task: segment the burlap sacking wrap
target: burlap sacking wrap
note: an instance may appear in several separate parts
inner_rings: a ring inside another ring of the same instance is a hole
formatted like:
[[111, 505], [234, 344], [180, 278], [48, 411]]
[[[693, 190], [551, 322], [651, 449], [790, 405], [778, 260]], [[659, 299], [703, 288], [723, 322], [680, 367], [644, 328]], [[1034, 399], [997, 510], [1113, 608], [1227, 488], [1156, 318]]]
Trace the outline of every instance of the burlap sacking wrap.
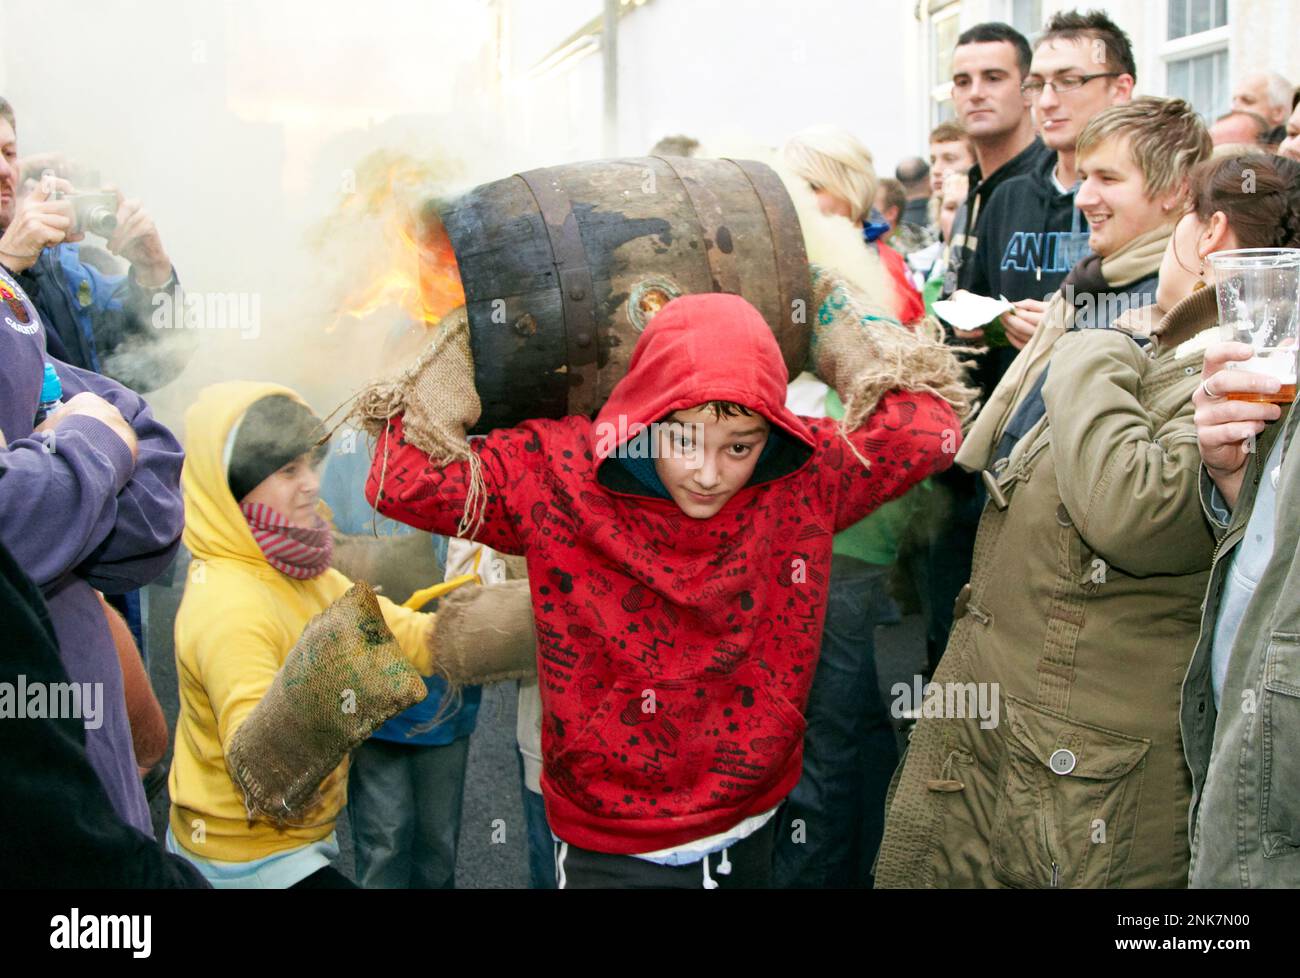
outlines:
[[978, 352], [975, 348], [946, 346], [938, 323], [930, 316], [911, 329], [900, 324], [864, 292], [831, 269], [814, 264], [810, 266], [815, 313], [810, 340], [809, 368], [824, 382], [836, 390], [846, 408], [841, 427], [846, 433], [860, 426], [875, 409], [882, 395], [892, 389], [930, 392], [948, 401], [963, 421], [969, 416], [977, 392], [966, 385], [965, 369], [955, 354]]
[[[441, 466], [464, 460], [469, 466], [469, 484], [458, 535], [472, 537], [482, 522], [486, 500], [478, 456], [471, 451], [465, 433], [480, 419], [481, 405], [474, 383], [474, 369], [466, 310], [462, 307], [446, 316], [439, 324], [435, 337], [421, 355], [398, 376], [372, 383], [359, 392], [344, 422], [351, 420], [376, 439], [383, 433], [390, 419], [402, 414], [404, 440], [427, 454], [435, 465]], [[385, 474], [381, 463], [381, 491]]]
[[419, 674], [408, 664], [383, 618], [374, 590], [360, 581], [319, 615], [310, 620], [262, 700], [234, 734], [225, 760], [233, 779], [243, 792], [249, 817], [263, 816], [276, 821], [292, 820], [312, 804], [318, 786], [352, 750], [388, 719], [425, 698], [428, 692]]
[[440, 673], [454, 686], [483, 684], [536, 676], [536, 635], [528, 580], [509, 580], [498, 584], [460, 588], [441, 599], [438, 615], [437, 661]]

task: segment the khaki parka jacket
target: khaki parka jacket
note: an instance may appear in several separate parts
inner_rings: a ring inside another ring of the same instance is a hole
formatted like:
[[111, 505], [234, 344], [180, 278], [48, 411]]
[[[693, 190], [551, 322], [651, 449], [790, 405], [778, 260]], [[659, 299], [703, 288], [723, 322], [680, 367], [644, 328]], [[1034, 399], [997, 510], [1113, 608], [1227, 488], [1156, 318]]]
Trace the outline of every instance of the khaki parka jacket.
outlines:
[[[1204, 608], [1201, 634], [1183, 685], [1181, 728], [1193, 782], [1193, 801], [1189, 819], [1192, 840], [1191, 887], [1299, 887], [1300, 883], [1300, 448], [1300, 412], [1291, 406], [1258, 437], [1229, 520], [1221, 522], [1209, 500], [1212, 484], [1202, 469], [1202, 502], [1219, 538]], [[1259, 575], [1231, 644], [1220, 710], [1216, 710], [1211, 681], [1211, 649], [1227, 574]], [[1234, 567], [1231, 559], [1244, 538], [1262, 479], [1275, 479], [1273, 550], [1262, 569]], [[1274, 471], [1265, 469], [1277, 439], [1282, 439], [1281, 462]]]
[[[1201, 380], [1202, 351], [1215, 320], [1214, 291], [1202, 289], [1160, 318], [1155, 306], [1125, 314], [1113, 329], [1064, 331], [1053, 345], [1043, 397], [1047, 413], [994, 472], [984, 473], [990, 496], [978, 528], [971, 580], [958, 599], [957, 618], [891, 793], [875, 882], [883, 887], [1185, 887], [1189, 857], [1186, 820], [1191, 787], [1179, 734], [1179, 693], [1196, 640], [1215, 539], [1197, 494], [1200, 462], [1190, 397]], [[1142, 347], [1132, 336], [1150, 328], [1153, 341]]]

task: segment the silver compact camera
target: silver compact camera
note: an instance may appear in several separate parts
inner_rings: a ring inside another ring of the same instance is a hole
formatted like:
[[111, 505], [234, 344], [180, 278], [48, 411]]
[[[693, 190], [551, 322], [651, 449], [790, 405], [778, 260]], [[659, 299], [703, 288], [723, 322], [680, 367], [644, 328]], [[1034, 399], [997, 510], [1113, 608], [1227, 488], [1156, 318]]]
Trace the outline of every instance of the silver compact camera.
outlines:
[[56, 190], [48, 199], [55, 200], [66, 200], [74, 204], [75, 222], [71, 234], [88, 232], [107, 239], [113, 235], [118, 223], [116, 216], [118, 204], [116, 193], [108, 192], [83, 192], [65, 193]]

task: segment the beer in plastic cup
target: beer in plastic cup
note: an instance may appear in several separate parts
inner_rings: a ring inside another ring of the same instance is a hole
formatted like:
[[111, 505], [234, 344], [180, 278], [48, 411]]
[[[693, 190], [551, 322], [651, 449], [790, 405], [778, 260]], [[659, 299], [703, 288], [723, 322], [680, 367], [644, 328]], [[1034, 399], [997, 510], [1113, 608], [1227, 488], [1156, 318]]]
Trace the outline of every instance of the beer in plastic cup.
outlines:
[[1229, 363], [1228, 369], [1242, 369], [1274, 376], [1282, 383], [1277, 393], [1231, 392], [1226, 397], [1237, 400], [1290, 404], [1296, 397], [1297, 357], [1300, 347], [1300, 249], [1269, 248], [1222, 251], [1209, 256], [1215, 283], [1222, 339], [1250, 344], [1255, 353], [1249, 361]]

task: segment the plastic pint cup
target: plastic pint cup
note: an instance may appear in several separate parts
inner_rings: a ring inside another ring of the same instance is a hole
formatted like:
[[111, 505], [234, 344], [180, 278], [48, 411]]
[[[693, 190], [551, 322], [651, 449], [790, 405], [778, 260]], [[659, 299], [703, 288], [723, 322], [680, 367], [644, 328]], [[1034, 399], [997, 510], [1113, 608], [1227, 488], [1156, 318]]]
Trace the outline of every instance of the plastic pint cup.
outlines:
[[1226, 395], [1232, 399], [1290, 404], [1296, 397], [1297, 358], [1300, 347], [1300, 249], [1242, 249], [1221, 252], [1208, 256], [1214, 276], [1222, 339], [1246, 343], [1252, 346], [1255, 355], [1249, 360], [1231, 363], [1228, 367], [1276, 376], [1283, 386], [1276, 394], [1238, 392]]

